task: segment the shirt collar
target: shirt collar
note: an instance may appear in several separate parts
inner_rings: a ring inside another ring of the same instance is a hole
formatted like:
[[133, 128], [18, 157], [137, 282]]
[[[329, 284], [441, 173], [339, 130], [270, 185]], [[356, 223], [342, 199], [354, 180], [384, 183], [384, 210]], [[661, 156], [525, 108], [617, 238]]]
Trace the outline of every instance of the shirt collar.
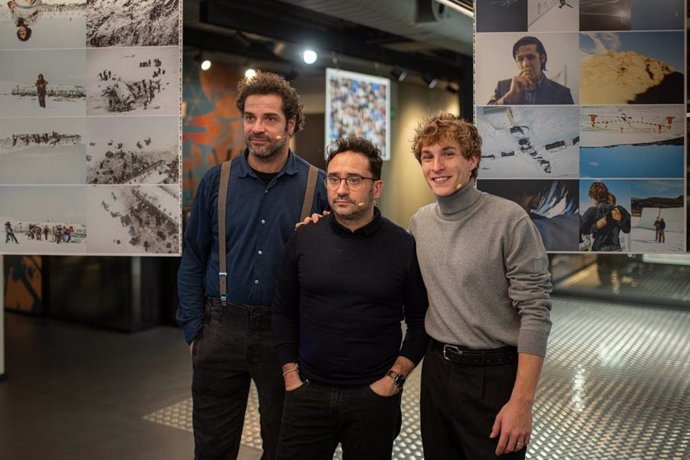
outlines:
[[[289, 149], [287, 162], [284, 166], [278, 173], [276, 177], [280, 177], [284, 174], [293, 175], [298, 173], [297, 165], [297, 161], [293, 152]], [[243, 178], [249, 176], [258, 178], [257, 176], [249, 165], [247, 159], [249, 153], [247, 148], [245, 149], [242, 154], [238, 165], [240, 169], [239, 177]]]
[[335, 233], [342, 234], [366, 237], [370, 237], [373, 236], [383, 223], [383, 219], [380, 210], [376, 207], [374, 207], [374, 216], [371, 222], [359, 228], [353, 232], [339, 223], [337, 221], [332, 213], [326, 217], [328, 219], [332, 229]]
[[449, 215], [457, 213], [469, 208], [478, 200], [481, 195], [480, 191], [476, 189], [476, 179], [469, 184], [453, 194], [446, 196], [436, 196], [440, 211], [444, 215]]

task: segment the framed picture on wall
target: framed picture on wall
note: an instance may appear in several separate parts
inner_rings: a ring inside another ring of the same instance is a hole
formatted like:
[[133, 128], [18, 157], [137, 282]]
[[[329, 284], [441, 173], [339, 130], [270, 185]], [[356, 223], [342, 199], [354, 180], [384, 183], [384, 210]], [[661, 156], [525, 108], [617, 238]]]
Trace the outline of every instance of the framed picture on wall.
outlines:
[[390, 160], [390, 79], [329, 68], [326, 71], [325, 138], [326, 144], [325, 154], [328, 155], [328, 146], [340, 138], [350, 136], [362, 137], [370, 141], [380, 149], [383, 160]]

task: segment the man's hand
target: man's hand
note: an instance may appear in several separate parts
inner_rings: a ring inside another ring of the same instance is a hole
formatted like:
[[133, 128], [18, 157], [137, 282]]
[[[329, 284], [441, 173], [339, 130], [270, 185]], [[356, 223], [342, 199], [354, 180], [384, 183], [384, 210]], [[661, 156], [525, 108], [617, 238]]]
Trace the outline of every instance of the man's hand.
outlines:
[[536, 82], [532, 73], [529, 69], [525, 69], [520, 72], [520, 74], [512, 78], [510, 87], [507, 93], [503, 96], [502, 100], [503, 104], [513, 104], [519, 102], [522, 94], [524, 91], [534, 89]]
[[623, 216], [620, 210], [617, 207], [612, 209], [611, 214], [612, 218], [617, 222], [619, 222], [622, 220]]
[[369, 385], [370, 389], [376, 394], [383, 397], [390, 397], [394, 395], [400, 391], [395, 385], [393, 379], [388, 376], [384, 376], [384, 377], [376, 381]]
[[283, 376], [285, 384], [285, 390], [289, 392], [295, 390], [300, 387], [304, 384], [299, 374], [298, 367], [297, 363], [288, 363], [282, 366]]
[[306, 217], [303, 221], [299, 222], [295, 225], [295, 229], [299, 229], [301, 226], [309, 224], [314, 224], [318, 222], [321, 218], [330, 214], [330, 212], [328, 211], [323, 211], [323, 214], [314, 213], [310, 216]]
[[532, 407], [531, 403], [514, 401], [511, 399], [502, 408], [496, 417], [490, 436], [490, 438], [495, 438], [500, 435], [497, 447], [495, 451], [496, 455], [500, 455], [519, 451], [525, 448], [529, 443], [531, 438], [532, 424]]

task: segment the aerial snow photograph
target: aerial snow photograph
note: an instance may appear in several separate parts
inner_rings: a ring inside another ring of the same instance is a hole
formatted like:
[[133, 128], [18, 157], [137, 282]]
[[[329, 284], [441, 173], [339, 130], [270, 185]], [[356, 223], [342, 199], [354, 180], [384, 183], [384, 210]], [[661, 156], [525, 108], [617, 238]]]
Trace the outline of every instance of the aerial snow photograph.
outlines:
[[0, 51], [0, 114], [0, 118], [31, 117], [83, 117], [85, 113], [85, 99], [86, 49], [66, 49], [58, 50]]
[[581, 0], [528, 0], [528, 31], [533, 32], [538, 32], [549, 31], [556, 32], [579, 31], [579, 5]]
[[0, 49], [46, 49], [85, 48], [86, 20], [85, 16], [86, 0], [43, 0], [38, 2], [33, 6], [25, 6], [19, 9], [14, 1], [0, 3]]
[[477, 126], [483, 141], [479, 175], [483, 178], [555, 178], [578, 177], [580, 164], [579, 155], [579, 132], [578, 123], [579, 111], [577, 106], [485, 106], [477, 108]]
[[88, 47], [122, 47], [145, 46], [169, 46], [178, 44], [180, 35], [180, 0], [141, 0], [136, 2], [129, 0], [88, 0], [87, 16], [87, 31], [86, 38]]
[[685, 105], [623, 105], [621, 106], [582, 106], [580, 110], [580, 129], [581, 137], [580, 160], [580, 176], [585, 177], [640, 178], [683, 178], [685, 171]]
[[579, 248], [579, 217], [578, 180], [484, 180], [481, 174], [477, 184], [478, 189], [513, 201], [520, 205], [528, 214], [539, 232], [546, 249], [551, 252], [577, 252]]
[[494, 97], [499, 81], [508, 80], [519, 74], [520, 70], [513, 56], [513, 46], [520, 39], [526, 36], [534, 36], [542, 42], [547, 54], [547, 59], [544, 65], [543, 75], [550, 80], [565, 86], [569, 89], [575, 104], [579, 101], [579, 40], [577, 32], [565, 33], [529, 33], [525, 32], [513, 33], [485, 33], [476, 35], [475, 44], [475, 98], [477, 105], [488, 104]]
[[[580, 250], [598, 252], [631, 252], [631, 188], [634, 181], [622, 180], [581, 179], [579, 195], [581, 235]], [[606, 200], [601, 200], [601, 194], [606, 196]], [[617, 207], [615, 219], [613, 209]]]
[[127, 118], [94, 117], [88, 119], [88, 141], [86, 149], [87, 184], [177, 184], [180, 176], [180, 152], [179, 117]]
[[57, 255], [84, 254], [87, 248], [86, 213], [86, 186], [18, 186], [0, 186], [0, 222], [3, 226], [4, 238], [0, 239], [0, 254], [19, 254], [30, 255], [34, 254]]
[[157, 254], [180, 255], [181, 210], [179, 200], [179, 187], [168, 185], [157, 186], [153, 185], [131, 186], [95, 186], [88, 186], [87, 210], [90, 233], [88, 248], [90, 254], [117, 254], [124, 255]]
[[644, 32], [590, 32], [580, 34], [580, 104], [681, 104], [685, 102], [684, 96], [685, 82], [683, 71], [685, 67], [685, 39], [682, 31], [662, 31]]
[[640, 253], [682, 253], [686, 252], [685, 217], [685, 188], [683, 180], [648, 181], [631, 181], [632, 221], [632, 228], [631, 235], [633, 252]]
[[3, 120], [0, 124], [0, 184], [37, 184], [41, 185], [60, 184], [84, 184], [85, 179], [86, 163], [84, 159], [85, 151], [85, 118], [18, 118]]
[[88, 49], [87, 90], [87, 115], [115, 115], [120, 116], [143, 115], [154, 116], [179, 114], [181, 94], [179, 47], [117, 48]]
[[477, 32], [515, 32], [527, 30], [528, 14], [528, 0], [476, 0], [475, 4], [476, 26]]

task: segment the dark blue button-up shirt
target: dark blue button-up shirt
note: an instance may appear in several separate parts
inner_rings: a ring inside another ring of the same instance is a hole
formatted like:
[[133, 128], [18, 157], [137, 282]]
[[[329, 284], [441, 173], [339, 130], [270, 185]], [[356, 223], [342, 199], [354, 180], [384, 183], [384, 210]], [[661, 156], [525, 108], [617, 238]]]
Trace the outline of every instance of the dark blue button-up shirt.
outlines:
[[[227, 201], [226, 230], [227, 269], [228, 275], [227, 283], [228, 301], [250, 305], [272, 305], [276, 272], [286, 243], [300, 217], [306, 184], [309, 164], [291, 151], [285, 166], [267, 185], [256, 175], [247, 162], [246, 152], [233, 160]], [[178, 288], [179, 306], [176, 317], [184, 332], [185, 338], [189, 343], [198, 335], [203, 325], [205, 297], [219, 298], [218, 214], [217, 209], [220, 175], [220, 165], [216, 165], [206, 173], [199, 185], [185, 233], [181, 263], [178, 273]], [[328, 206], [327, 195], [323, 181], [325, 173], [320, 171], [311, 212], [323, 212]]]

